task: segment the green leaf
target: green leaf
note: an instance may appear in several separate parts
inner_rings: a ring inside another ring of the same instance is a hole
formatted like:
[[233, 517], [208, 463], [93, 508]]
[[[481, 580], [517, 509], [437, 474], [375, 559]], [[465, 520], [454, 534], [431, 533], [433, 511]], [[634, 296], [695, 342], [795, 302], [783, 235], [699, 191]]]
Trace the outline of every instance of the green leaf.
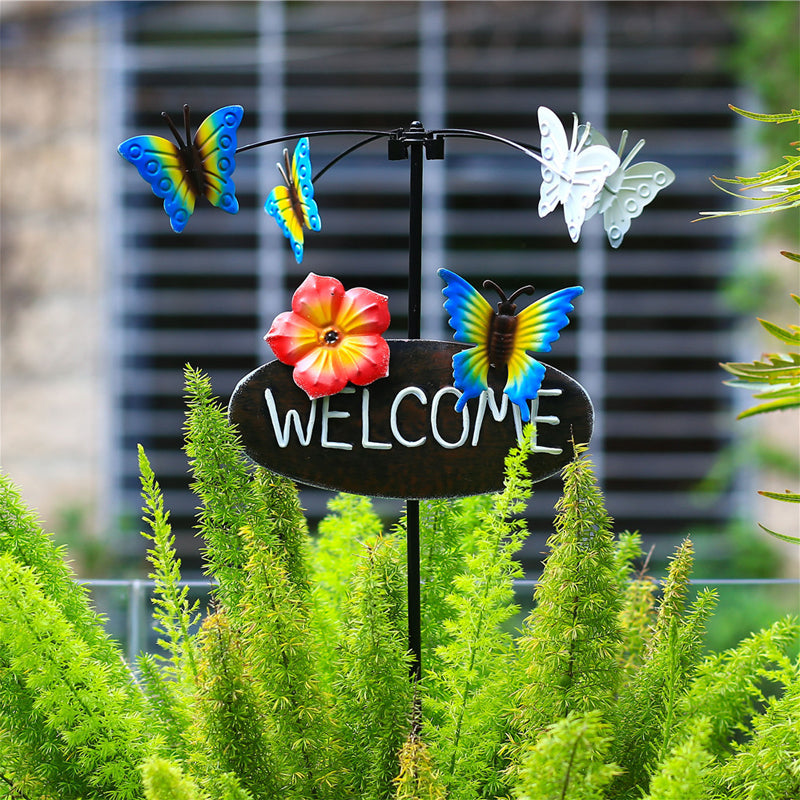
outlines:
[[751, 383], [765, 383], [770, 384], [786, 382], [791, 382], [800, 385], [800, 356], [783, 361], [784, 357], [778, 354], [768, 354], [773, 363], [768, 363], [763, 361], [746, 363], [733, 362], [725, 363], [721, 365], [725, 370], [741, 379], [733, 385], [743, 385], [743, 382]]
[[784, 410], [796, 407], [800, 407], [800, 397], [783, 398], [754, 406], [740, 413], [736, 419], [743, 419], [764, 413], [780, 410]]
[[758, 491], [758, 494], [768, 498], [786, 502], [800, 503], [800, 493], [792, 493], [788, 491], [782, 492]]
[[798, 122], [800, 125], [800, 110], [793, 109], [788, 113], [782, 113], [770, 114], [751, 112], [741, 109], [729, 103], [729, 108], [735, 112], [741, 115], [754, 120], [764, 122], [768, 122], [780, 124], [786, 122]]
[[768, 321], [759, 318], [759, 321], [764, 328], [777, 339], [793, 346], [800, 346], [800, 326], [790, 324], [789, 328], [784, 328]]
[[791, 385], [789, 385], [782, 388], [780, 387], [775, 387], [753, 395], [755, 397], [759, 399], [769, 398], [774, 399], [785, 397], [796, 397], [800, 396], [800, 387]]
[[776, 532], [759, 523], [759, 527], [761, 527], [764, 531], [777, 538], [781, 540], [789, 543], [796, 544], [800, 545], [800, 537], [794, 537]]

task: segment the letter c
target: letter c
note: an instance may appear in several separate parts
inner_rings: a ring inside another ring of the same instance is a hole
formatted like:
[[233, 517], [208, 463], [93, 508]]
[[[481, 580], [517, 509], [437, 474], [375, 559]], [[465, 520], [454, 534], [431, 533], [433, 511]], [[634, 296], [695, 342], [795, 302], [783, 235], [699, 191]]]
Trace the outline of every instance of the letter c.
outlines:
[[427, 398], [420, 387], [410, 386], [400, 391], [394, 399], [391, 407], [390, 418], [391, 431], [396, 440], [403, 446], [411, 448], [422, 446], [425, 442], [427, 437], [425, 436], [413, 441], [407, 440], [400, 432], [397, 423], [397, 414], [401, 401], [407, 396], [412, 395], [418, 399], [422, 405], [427, 405]]

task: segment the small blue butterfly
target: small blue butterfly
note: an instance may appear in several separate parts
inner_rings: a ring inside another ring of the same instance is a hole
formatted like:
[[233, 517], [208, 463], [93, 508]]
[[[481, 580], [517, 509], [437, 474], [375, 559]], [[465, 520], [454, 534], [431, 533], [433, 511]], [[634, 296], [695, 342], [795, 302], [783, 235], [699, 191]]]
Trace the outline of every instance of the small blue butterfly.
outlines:
[[547, 352], [569, 321], [567, 313], [573, 310], [572, 301], [584, 291], [580, 286], [565, 288], [537, 300], [517, 314], [514, 300], [521, 294], [532, 294], [533, 286], [524, 286], [508, 297], [493, 281], [487, 280], [483, 285], [497, 291], [500, 297], [497, 311], [463, 278], [447, 269], [439, 269], [437, 274], [446, 282], [443, 293], [446, 298], [444, 308], [451, 316], [449, 323], [455, 331], [454, 341], [475, 345], [454, 355], [453, 362], [454, 386], [463, 392], [454, 409], [459, 413], [469, 399], [478, 396], [488, 388], [488, 369], [507, 367], [507, 379], [504, 392], [520, 409], [522, 422], [530, 420], [528, 401], [536, 397], [545, 373], [545, 367], [526, 351]]
[[276, 164], [286, 184], [276, 186], [269, 195], [265, 204], [265, 211], [275, 218], [285, 237], [289, 239], [298, 265], [302, 262], [304, 243], [304, 226], [315, 231], [321, 230], [321, 221], [317, 205], [313, 198], [314, 192], [309, 141], [307, 137], [299, 139], [290, 165], [288, 149], [283, 150], [284, 165]]
[[193, 140], [190, 135], [189, 106], [184, 106], [185, 141], [167, 114], [163, 115], [175, 138], [176, 143], [156, 135], [142, 135], [129, 138], [119, 145], [118, 152], [138, 169], [139, 174], [149, 183], [155, 195], [164, 200], [164, 207], [174, 231], [180, 234], [194, 210], [196, 199], [204, 195], [211, 204], [229, 213], [237, 213], [239, 206], [231, 177], [235, 168], [235, 153], [237, 145], [237, 131], [243, 116], [243, 108], [237, 104], [219, 109], [211, 114], [201, 123]]

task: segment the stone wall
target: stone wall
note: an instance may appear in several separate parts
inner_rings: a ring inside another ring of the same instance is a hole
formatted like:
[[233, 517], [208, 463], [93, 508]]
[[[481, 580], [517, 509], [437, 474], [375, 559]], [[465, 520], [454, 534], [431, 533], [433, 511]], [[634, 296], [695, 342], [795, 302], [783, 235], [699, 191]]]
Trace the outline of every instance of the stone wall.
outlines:
[[39, 511], [48, 529], [58, 528], [64, 511], [82, 511], [96, 533], [105, 416], [103, 382], [104, 345], [103, 278], [99, 256], [98, 129], [99, 42], [94, 3], [76, 2], [15, 2], [2, 4], [2, 60], [0, 64], [0, 308], [0, 463], [30, 504]]

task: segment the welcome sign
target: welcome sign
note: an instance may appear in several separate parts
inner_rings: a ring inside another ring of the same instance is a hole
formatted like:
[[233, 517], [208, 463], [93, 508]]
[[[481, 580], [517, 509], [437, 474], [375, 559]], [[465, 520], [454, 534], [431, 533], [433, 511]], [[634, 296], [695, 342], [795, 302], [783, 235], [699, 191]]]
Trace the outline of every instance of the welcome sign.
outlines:
[[[385, 340], [389, 324], [388, 298], [361, 286], [346, 291], [337, 279], [310, 273], [293, 295], [291, 311], [278, 314], [265, 338], [277, 359], [242, 378], [229, 403], [229, 418], [238, 428], [247, 454], [259, 464], [303, 483], [357, 494], [406, 498], [408, 633], [412, 679], [421, 679], [420, 519], [418, 499], [476, 494], [502, 489], [506, 454], [525, 435], [531, 435], [528, 469], [534, 482], [555, 474], [574, 457], [573, 444], [590, 442], [594, 410], [586, 393], [576, 381], [532, 356], [549, 352], [583, 288], [569, 286], [532, 302], [518, 312], [516, 298], [535, 293], [531, 284], [507, 292], [490, 278], [482, 286], [500, 296], [495, 308], [465, 279], [448, 269], [438, 270], [454, 342], [420, 341], [422, 254], [423, 159], [443, 159], [445, 138], [473, 137], [508, 146], [539, 165], [542, 180], [537, 214], [543, 218], [561, 206], [570, 240], [578, 242], [584, 220], [601, 216], [611, 247], [619, 247], [634, 218], [675, 178], [671, 170], [655, 162], [630, 163], [644, 144], [641, 139], [622, 160], [627, 131], [616, 154], [597, 131], [573, 113], [571, 141], [559, 117], [547, 107], [537, 109], [541, 147], [480, 131], [449, 128], [426, 130], [420, 122], [390, 130], [328, 130], [289, 135], [237, 146], [237, 132], [245, 110], [236, 104], [211, 112], [192, 138], [189, 107], [184, 105], [184, 135], [166, 114], [162, 114], [176, 142], [152, 135], [133, 136], [119, 145], [118, 152], [135, 167], [163, 205], [173, 231], [182, 232], [201, 197], [228, 214], [238, 212], [233, 176], [238, 156], [253, 149], [297, 140], [292, 157], [286, 147], [278, 168], [283, 181], [268, 193], [263, 210], [275, 220], [299, 265], [304, 259], [305, 232], [323, 229], [315, 194], [316, 181], [343, 158], [372, 142], [386, 141], [389, 161], [409, 160], [408, 340]], [[361, 141], [351, 144], [314, 175], [310, 155], [310, 138], [331, 135], [359, 135]]]
[[[291, 367], [276, 360], [262, 366], [241, 380], [231, 398], [228, 415], [240, 432], [246, 453], [255, 461], [273, 471], [314, 487], [366, 495], [423, 499], [478, 494], [502, 489], [504, 457], [523, 435], [524, 426], [519, 408], [508, 400], [499, 381], [491, 380], [488, 389], [466, 403], [459, 413], [454, 408], [462, 392], [453, 386], [452, 356], [466, 348], [458, 343], [423, 340], [389, 340], [391, 374], [366, 386], [348, 386], [339, 393], [311, 400], [293, 381]], [[572, 442], [589, 443], [594, 415], [588, 395], [576, 380], [545, 364], [545, 376], [536, 397], [530, 401], [532, 446], [527, 465], [535, 482], [555, 474], [573, 458]]]

